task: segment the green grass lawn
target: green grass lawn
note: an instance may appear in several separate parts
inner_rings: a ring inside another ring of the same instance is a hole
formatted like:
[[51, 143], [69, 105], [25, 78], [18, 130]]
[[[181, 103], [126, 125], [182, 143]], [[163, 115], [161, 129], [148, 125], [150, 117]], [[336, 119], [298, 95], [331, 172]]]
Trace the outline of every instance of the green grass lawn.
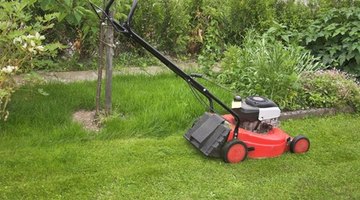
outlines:
[[[126, 76], [116, 77], [114, 81], [114, 109], [117, 116], [107, 121], [102, 131], [98, 133], [85, 131], [79, 124], [72, 122], [71, 117], [72, 113], [81, 109], [93, 110], [94, 106], [94, 98], [96, 83], [90, 82], [67, 84], [52, 84], [22, 89], [15, 93], [9, 109], [11, 114], [7, 123], [0, 122], [0, 199], [360, 199], [360, 141], [359, 136], [360, 124], [358, 115], [339, 115], [330, 117], [283, 121], [281, 127], [292, 135], [306, 134], [312, 142], [310, 152], [302, 155], [286, 154], [278, 158], [258, 160], [248, 159], [240, 164], [226, 164], [220, 159], [210, 159], [202, 155], [184, 139], [183, 135], [195, 119], [203, 113], [204, 109], [194, 98], [186, 85], [181, 79], [171, 75], [160, 76]], [[223, 99], [232, 97], [225, 93], [215, 90]], [[50, 95], [44, 96], [36, 91], [40, 87]]]

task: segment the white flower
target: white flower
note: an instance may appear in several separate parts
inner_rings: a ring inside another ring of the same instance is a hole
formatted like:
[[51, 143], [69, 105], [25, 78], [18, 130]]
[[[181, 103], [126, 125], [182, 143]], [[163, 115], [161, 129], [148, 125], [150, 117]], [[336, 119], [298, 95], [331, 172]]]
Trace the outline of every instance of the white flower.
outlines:
[[35, 49], [39, 51], [44, 51], [45, 50], [44, 46], [43, 46], [39, 45], [41, 46], [36, 46]]
[[27, 47], [27, 43], [25, 42], [22, 46], [23, 49], [26, 49]]
[[32, 52], [35, 56], [37, 53], [37, 51], [33, 48], [35, 47], [30, 47], [27, 49], [31, 54]]
[[23, 41], [21, 37], [17, 37], [13, 39], [13, 44], [19, 44], [17, 43], [21, 44]]
[[26, 37], [29, 39], [31, 39], [35, 38], [35, 36], [28, 34]]
[[13, 66], [9, 65], [7, 66], [2, 68], [1, 71], [2, 72], [8, 74], [10, 74], [18, 70], [18, 67], [17, 66]]
[[38, 39], [40, 38], [40, 35], [37, 31], [35, 34], [35, 38]]
[[34, 40], [31, 40], [30, 43], [31, 46], [34, 47], [35, 47], [36, 44], [35, 44]]
[[35, 38], [38, 40], [44, 40], [45, 38], [42, 34], [41, 36], [39, 32], [36, 32], [35, 34]]

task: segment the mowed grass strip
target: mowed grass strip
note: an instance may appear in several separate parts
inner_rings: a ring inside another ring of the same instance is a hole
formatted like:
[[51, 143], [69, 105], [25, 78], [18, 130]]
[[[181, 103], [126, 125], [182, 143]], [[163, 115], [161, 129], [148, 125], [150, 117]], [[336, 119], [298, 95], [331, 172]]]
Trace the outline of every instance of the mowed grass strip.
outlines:
[[[197, 103], [182, 80], [171, 75], [151, 76], [125, 76], [114, 78], [114, 111], [118, 116], [106, 121], [103, 131], [97, 133], [85, 131], [79, 124], [72, 122], [71, 117], [72, 113], [80, 109], [92, 110], [94, 106], [95, 82], [90, 82], [67, 84], [52, 84], [30, 88], [23, 88], [16, 93], [10, 106], [11, 117], [7, 123], [1, 122], [0, 141], [0, 199], [250, 199], [287, 199], [291, 198], [308, 199], [359, 199], [360, 175], [360, 141], [359, 137], [360, 124], [358, 115], [341, 115], [330, 117], [285, 121], [280, 125], [291, 135], [306, 134], [311, 140], [311, 149], [307, 154], [297, 155], [288, 153], [277, 158], [258, 160], [247, 159], [243, 163], [232, 165], [224, 163], [221, 159], [211, 159], [204, 156], [189, 144], [182, 136], [191, 125], [192, 121], [203, 113], [203, 107]], [[36, 91], [40, 87], [50, 95], [44, 96]], [[220, 91], [215, 91], [223, 99], [231, 97]]]

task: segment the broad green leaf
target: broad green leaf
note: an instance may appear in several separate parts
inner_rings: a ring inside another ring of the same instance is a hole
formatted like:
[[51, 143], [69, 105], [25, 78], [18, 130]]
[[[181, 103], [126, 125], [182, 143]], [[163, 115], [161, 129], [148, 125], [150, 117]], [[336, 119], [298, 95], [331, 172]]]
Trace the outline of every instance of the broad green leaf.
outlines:
[[58, 21], [60, 22], [64, 20], [68, 15], [68, 13], [64, 12], [60, 12], [60, 14], [58, 16]]
[[360, 53], [355, 55], [355, 59], [357, 64], [360, 65]]
[[338, 60], [340, 65], [343, 65], [344, 61], [345, 63], [346, 57], [346, 53], [343, 52], [343, 54], [342, 52], [338, 58]]
[[58, 12], [54, 12], [56, 13], [46, 14], [44, 16], [44, 22], [47, 22], [57, 18], [59, 18], [60, 13]]
[[71, 8], [73, 7], [73, 0], [63, 0], [63, 1], [66, 6], [66, 7]]
[[40, 6], [43, 10], [47, 10], [51, 8], [54, 2], [51, 0], [41, 0], [40, 2]]
[[82, 14], [78, 12], [75, 12], [73, 13], [76, 20], [76, 23], [73, 25], [79, 25], [81, 21], [82, 17]]
[[285, 42], [289, 43], [289, 35], [281, 35], [281, 37]]
[[346, 56], [346, 60], [348, 61], [354, 58], [355, 56], [354, 52], [348, 52], [348, 54]]

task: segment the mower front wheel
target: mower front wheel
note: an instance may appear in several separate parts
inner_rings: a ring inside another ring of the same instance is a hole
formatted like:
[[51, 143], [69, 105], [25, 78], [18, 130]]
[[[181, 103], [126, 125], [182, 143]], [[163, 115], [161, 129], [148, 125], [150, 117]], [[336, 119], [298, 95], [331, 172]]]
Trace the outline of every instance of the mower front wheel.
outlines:
[[233, 140], [226, 142], [224, 146], [222, 148], [222, 156], [225, 162], [230, 163], [238, 163], [244, 160], [247, 156], [248, 151], [247, 146], [245, 143], [237, 139], [233, 139]]
[[308, 138], [302, 135], [297, 135], [299, 136], [294, 137], [291, 142], [290, 145], [290, 151], [293, 153], [297, 153], [299, 154], [304, 153], [308, 151], [310, 147], [310, 142]]

